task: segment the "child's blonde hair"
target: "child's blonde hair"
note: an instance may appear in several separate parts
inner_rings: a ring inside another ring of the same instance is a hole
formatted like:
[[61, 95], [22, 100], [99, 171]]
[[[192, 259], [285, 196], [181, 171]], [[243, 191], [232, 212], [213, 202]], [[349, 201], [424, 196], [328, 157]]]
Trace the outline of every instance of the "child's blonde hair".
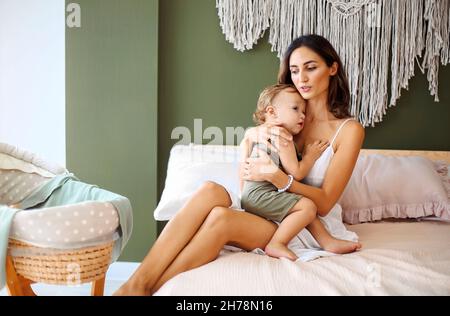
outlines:
[[260, 95], [258, 100], [256, 112], [253, 115], [254, 122], [258, 125], [262, 125], [266, 122], [265, 112], [268, 106], [272, 105], [274, 98], [282, 91], [288, 89], [293, 89], [297, 91], [294, 85], [290, 84], [277, 84], [268, 87], [263, 90]]

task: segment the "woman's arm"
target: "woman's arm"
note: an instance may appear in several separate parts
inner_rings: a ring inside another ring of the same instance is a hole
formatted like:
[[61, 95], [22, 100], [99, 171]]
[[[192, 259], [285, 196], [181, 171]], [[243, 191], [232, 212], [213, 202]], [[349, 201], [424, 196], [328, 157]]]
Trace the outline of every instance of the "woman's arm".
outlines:
[[[327, 171], [323, 184], [321, 188], [306, 185], [298, 182], [294, 182], [290, 189], [290, 192], [303, 195], [311, 199], [317, 205], [319, 215], [326, 216], [339, 199], [352, 175], [355, 166], [364, 140], [365, 134], [364, 129], [359, 123], [355, 122], [350, 124], [342, 130], [342, 134], [341, 141]], [[279, 170], [273, 173], [268, 180], [279, 188], [285, 187], [288, 180], [287, 176]]]
[[[290, 189], [290, 192], [303, 195], [312, 200], [318, 206], [318, 212], [320, 216], [326, 216], [339, 199], [345, 188], [351, 176], [360, 152], [364, 139], [365, 134], [363, 126], [356, 122], [352, 122], [345, 127], [341, 132], [342, 136], [339, 146], [331, 162], [325, 177], [323, 185], [319, 188], [307, 185], [294, 181]], [[270, 159], [265, 158], [261, 159], [248, 159], [246, 166], [246, 175], [245, 179], [257, 181], [269, 181], [279, 188], [285, 187], [288, 182], [288, 176], [283, 172], [277, 168], [272, 172], [260, 173], [261, 168], [267, 171], [267, 166], [270, 165]]]

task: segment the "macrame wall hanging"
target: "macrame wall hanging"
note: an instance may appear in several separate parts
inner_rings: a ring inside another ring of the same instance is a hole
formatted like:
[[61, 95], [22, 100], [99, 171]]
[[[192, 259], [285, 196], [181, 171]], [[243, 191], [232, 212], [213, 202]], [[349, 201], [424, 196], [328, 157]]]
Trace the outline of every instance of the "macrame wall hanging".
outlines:
[[[395, 105], [401, 94], [401, 89], [408, 89], [409, 81], [414, 75], [416, 60], [423, 72], [427, 72], [430, 92], [438, 103], [438, 82], [439, 64], [446, 65], [450, 62], [450, 0], [216, 0], [220, 23], [227, 40], [239, 51], [250, 50], [270, 27], [269, 43], [280, 59], [293, 39], [306, 34], [318, 34], [328, 38], [341, 57], [348, 75], [351, 92], [351, 113], [365, 126], [373, 126], [382, 120], [388, 108]], [[388, 82], [390, 82], [390, 100], [388, 90]]]

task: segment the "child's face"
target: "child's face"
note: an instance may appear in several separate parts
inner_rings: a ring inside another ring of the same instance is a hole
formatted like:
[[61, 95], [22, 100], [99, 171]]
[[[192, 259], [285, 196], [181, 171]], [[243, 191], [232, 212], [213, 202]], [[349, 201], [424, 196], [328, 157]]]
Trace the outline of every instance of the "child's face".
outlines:
[[304, 126], [306, 106], [306, 102], [295, 89], [285, 89], [278, 94], [273, 100], [274, 112], [271, 116], [276, 125], [281, 126], [287, 129], [292, 135], [296, 135], [300, 133]]

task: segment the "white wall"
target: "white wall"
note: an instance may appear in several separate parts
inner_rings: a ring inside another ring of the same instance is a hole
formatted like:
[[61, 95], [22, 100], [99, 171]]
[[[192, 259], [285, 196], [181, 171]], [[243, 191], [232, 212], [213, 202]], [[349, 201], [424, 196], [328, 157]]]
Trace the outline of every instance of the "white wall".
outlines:
[[37, 153], [43, 157], [65, 166], [66, 159], [65, 154], [65, 0], [0, 0], [0, 142], [6, 142]]

